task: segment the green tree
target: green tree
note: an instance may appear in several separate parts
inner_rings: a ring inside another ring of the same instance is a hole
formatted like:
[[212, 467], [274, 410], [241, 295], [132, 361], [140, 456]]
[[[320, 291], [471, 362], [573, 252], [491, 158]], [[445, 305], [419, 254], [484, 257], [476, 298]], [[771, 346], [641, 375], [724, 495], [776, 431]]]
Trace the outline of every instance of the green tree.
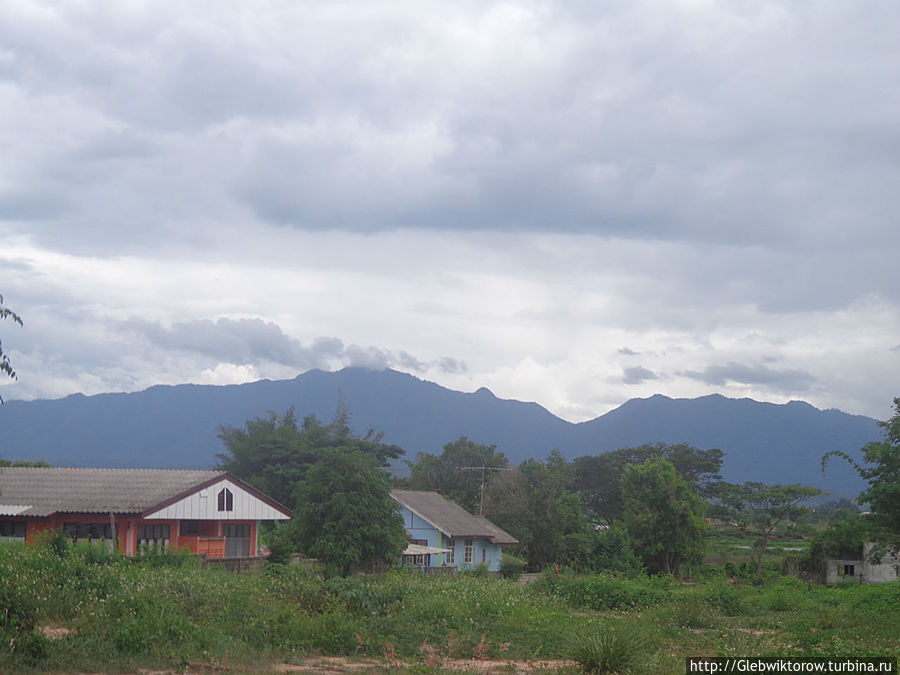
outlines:
[[[408, 462], [411, 470], [408, 485], [412, 490], [432, 490], [440, 493], [473, 513], [479, 513], [481, 508], [482, 486], [494, 479], [497, 472], [491, 469], [502, 469], [508, 467], [508, 460], [502, 452], [497, 451], [495, 445], [484, 445], [476, 443], [463, 436], [457, 440], [446, 444], [439, 456], [422, 453], [418, 453], [414, 462]], [[485, 467], [483, 483], [481, 470], [471, 469]]]
[[590, 527], [583, 513], [578, 495], [568, 489], [572, 468], [558, 451], [554, 450], [545, 462], [533, 459], [528, 460], [512, 471], [499, 473], [488, 485], [485, 498], [486, 513], [491, 520], [517, 538], [525, 551], [529, 569], [540, 570], [554, 563], [574, 565], [585, 558], [586, 537]]
[[390, 486], [386, 473], [371, 454], [330, 449], [324, 452], [319, 460], [309, 468], [296, 493], [297, 498], [293, 521], [297, 530], [297, 539], [303, 552], [320, 560], [329, 574], [349, 575], [353, 571], [369, 568], [381, 562], [394, 562], [406, 547], [406, 533], [396, 502], [390, 497]]
[[609, 524], [622, 517], [625, 505], [621, 484], [622, 477], [626, 467], [640, 464], [654, 458], [661, 458], [669, 461], [675, 468], [677, 474], [691, 486], [693, 490], [702, 496], [707, 496], [712, 488], [721, 478], [720, 471], [724, 454], [720, 449], [701, 450], [689, 444], [671, 444], [647, 444], [634, 448], [625, 448], [597, 455], [575, 458], [572, 486], [581, 496], [585, 512], [592, 518]]
[[830, 520], [825, 528], [816, 534], [805, 557], [801, 561], [801, 569], [824, 577], [826, 570], [826, 558], [833, 557], [848, 559], [861, 558], [864, 543], [871, 541], [872, 536], [870, 524], [867, 518], [857, 511], [836, 519]]
[[893, 400], [895, 413], [889, 420], [878, 423], [883, 430], [884, 440], [869, 443], [862, 448], [863, 464], [858, 463], [846, 453], [838, 451], [827, 452], [822, 461], [823, 474], [831, 456], [838, 456], [848, 461], [868, 484], [867, 489], [859, 495], [857, 502], [869, 504], [871, 513], [869, 520], [873, 537], [878, 544], [873, 553], [873, 557], [880, 557], [887, 549], [895, 552], [900, 551], [900, 397]]
[[583, 564], [583, 569], [601, 572], [613, 572], [628, 577], [638, 576], [643, 570], [643, 565], [635, 553], [628, 533], [621, 520], [606, 529], [591, 529], [585, 536], [584, 548], [588, 552]]
[[323, 424], [313, 415], [306, 417], [299, 426], [293, 407], [280, 416], [270, 412], [269, 417], [258, 417], [245, 423], [244, 428], [222, 427], [219, 435], [227, 452], [218, 454], [219, 468], [233, 474], [286, 505], [292, 504], [295, 489], [311, 466], [328, 450], [339, 450], [343, 452], [359, 452], [371, 456], [383, 467], [404, 453], [398, 446], [384, 443], [381, 435], [370, 430], [363, 436], [356, 436], [349, 427], [349, 413], [342, 405], [330, 424]]
[[638, 465], [627, 465], [622, 473], [621, 486], [624, 503], [623, 521], [635, 551], [649, 571], [678, 575], [685, 562], [700, 562], [704, 548], [705, 522], [702, 517], [703, 502], [686, 480], [678, 475], [673, 464], [667, 460], [657, 457]]
[[767, 547], [778, 526], [790, 518], [796, 518], [808, 509], [800, 506], [800, 502], [823, 493], [818, 488], [796, 484], [787, 486], [779, 485], [770, 485], [758, 482], [746, 482], [740, 485], [723, 482], [718, 486], [714, 500], [714, 508], [722, 515], [750, 533], [755, 537], [752, 552], [756, 565], [758, 582], [762, 577], [762, 560]]
[[[0, 372], [13, 379], [17, 379], [16, 373], [12, 366], [7, 354], [2, 351], [2, 340], [0, 340]], [[21, 326], [23, 325], [22, 319], [14, 312], [7, 308], [3, 307], [3, 298], [0, 294], [0, 319], [10, 319]], [[4, 401], [0, 396], [0, 405]]]

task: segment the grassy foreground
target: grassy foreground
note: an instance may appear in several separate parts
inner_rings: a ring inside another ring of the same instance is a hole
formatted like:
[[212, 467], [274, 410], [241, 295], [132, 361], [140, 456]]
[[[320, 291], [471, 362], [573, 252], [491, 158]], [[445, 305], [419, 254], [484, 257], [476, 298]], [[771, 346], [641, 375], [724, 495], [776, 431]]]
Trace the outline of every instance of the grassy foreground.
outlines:
[[756, 586], [726, 578], [721, 568], [706, 568], [704, 580], [681, 584], [669, 578], [622, 579], [603, 576], [548, 575], [528, 586], [476, 574], [424, 577], [398, 570], [381, 575], [326, 580], [293, 567], [270, 565], [263, 574], [241, 575], [199, 568], [188, 559], [163, 556], [136, 562], [89, 549], [59, 550], [0, 545], [0, 672], [133, 671], [138, 668], [181, 669], [218, 666], [261, 668], [260, 663], [296, 663], [314, 654], [375, 658], [385, 666], [435, 673], [452, 659], [574, 660], [602, 672], [630, 668], [631, 672], [684, 673], [684, 656], [803, 656], [900, 656], [900, 583], [832, 588], [812, 586], [793, 578], [771, 575], [765, 584]]

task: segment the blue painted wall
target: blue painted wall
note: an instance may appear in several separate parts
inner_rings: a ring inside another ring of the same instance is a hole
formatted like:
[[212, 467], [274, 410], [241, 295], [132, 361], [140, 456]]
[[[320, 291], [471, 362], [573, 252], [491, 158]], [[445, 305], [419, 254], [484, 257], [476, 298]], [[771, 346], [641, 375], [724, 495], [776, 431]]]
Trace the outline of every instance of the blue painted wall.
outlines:
[[[428, 546], [440, 548], [451, 548], [451, 543], [454, 553], [454, 560], [453, 565], [460, 569], [472, 569], [481, 564], [485, 564], [489, 571], [495, 572], [499, 571], [501, 558], [501, 546], [486, 539], [477, 538], [472, 540], [473, 546], [472, 563], [465, 563], [465, 539], [450, 539], [439, 531], [432, 525], [402, 505], [400, 507], [405, 529], [409, 534], [411, 539], [426, 541]], [[429, 566], [442, 566], [446, 564], [447, 554], [431, 554], [429, 562]]]

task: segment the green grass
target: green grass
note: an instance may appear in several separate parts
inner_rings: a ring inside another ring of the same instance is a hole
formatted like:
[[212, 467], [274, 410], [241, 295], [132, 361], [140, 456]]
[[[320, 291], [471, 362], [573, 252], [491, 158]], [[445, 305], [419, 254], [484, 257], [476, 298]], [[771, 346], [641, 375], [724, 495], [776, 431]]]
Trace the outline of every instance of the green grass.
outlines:
[[[145, 668], [169, 668], [293, 662], [318, 654], [372, 659], [389, 666], [394, 655], [411, 669], [435, 673], [452, 659], [577, 660], [585, 671], [600, 672], [617, 658], [633, 672], [682, 672], [685, 656], [747, 655], [900, 656], [900, 583], [830, 588], [809, 585], [797, 579], [770, 574], [761, 586], [728, 577], [722, 568], [704, 567], [700, 578], [685, 584], [669, 578], [621, 579], [609, 576], [548, 575], [527, 587], [501, 578], [466, 575], [424, 577], [398, 570], [379, 575], [327, 580], [299, 568], [274, 565], [261, 574], [235, 575], [190, 564], [190, 560], [136, 562], [76, 549], [59, 556], [47, 548], [0, 547], [0, 672], [119, 672]], [[70, 630], [64, 637], [49, 639], [37, 629], [49, 626]], [[640, 635], [639, 649], [629, 638]]]

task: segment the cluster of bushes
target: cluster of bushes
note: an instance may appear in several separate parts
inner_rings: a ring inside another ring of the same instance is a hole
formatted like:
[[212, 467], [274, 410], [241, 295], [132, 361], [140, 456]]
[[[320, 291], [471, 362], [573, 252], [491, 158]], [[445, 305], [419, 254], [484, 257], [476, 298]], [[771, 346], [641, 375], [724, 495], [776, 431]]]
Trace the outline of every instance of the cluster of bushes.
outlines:
[[616, 609], [630, 609], [649, 606], [670, 600], [676, 583], [673, 577], [666, 575], [628, 579], [610, 575], [601, 574], [586, 576], [577, 575], [567, 571], [558, 573], [551, 571], [546, 573], [537, 581], [536, 588], [550, 596], [559, 598], [571, 606], [595, 610]]
[[[823, 589], [785, 576], [758, 586], [729, 579], [722, 568], [695, 584], [683, 585], [669, 577], [557, 574], [551, 571], [527, 586], [482, 573], [428, 576], [396, 569], [384, 574], [328, 579], [295, 566], [271, 563], [262, 574], [235, 575], [218, 569], [202, 569], [189, 557], [156, 552], [138, 560], [123, 558], [102, 548], [69, 546], [65, 541], [37, 547], [0, 546], [0, 671], [155, 667], [172, 668], [277, 659], [289, 662], [313, 654], [377, 657], [436, 666], [451, 658], [575, 658], [587, 670], [620, 669], [651, 661], [663, 672], [682, 666], [685, 654], [757, 653], [828, 655], [840, 652], [883, 655], [900, 630], [900, 584]], [[57, 629], [53, 640], [44, 635], [47, 626]]]

